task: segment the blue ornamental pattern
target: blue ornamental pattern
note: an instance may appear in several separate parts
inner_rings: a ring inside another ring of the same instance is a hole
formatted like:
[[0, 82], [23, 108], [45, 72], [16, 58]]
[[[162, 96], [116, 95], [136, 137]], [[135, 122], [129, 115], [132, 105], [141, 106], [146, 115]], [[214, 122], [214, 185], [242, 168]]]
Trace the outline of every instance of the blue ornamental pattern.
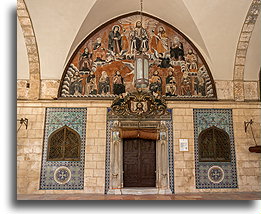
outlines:
[[224, 173], [223, 169], [217, 166], [214, 166], [210, 168], [208, 172], [208, 177], [211, 182], [216, 183], [220, 183], [224, 178]]
[[[238, 188], [237, 182], [236, 161], [234, 139], [233, 128], [232, 113], [232, 109], [193, 109], [194, 121], [194, 131], [195, 153], [195, 165], [196, 185], [196, 189], [224, 188]], [[230, 137], [231, 157], [231, 162], [199, 162], [198, 143], [198, 137], [201, 131], [210, 127], [215, 126], [226, 131]]]
[[69, 182], [71, 178], [71, 174], [70, 170], [66, 167], [60, 167], [56, 169], [54, 175], [54, 179], [57, 183], [62, 184], [64, 184]]
[[[84, 170], [85, 148], [86, 125], [87, 113], [87, 108], [46, 108], [45, 123], [45, 129], [43, 151], [42, 163], [40, 183], [40, 190], [78, 190], [84, 188]], [[66, 125], [73, 129], [79, 134], [81, 138], [81, 142], [80, 161], [47, 161], [47, 157], [48, 139], [51, 134], [56, 130]]]

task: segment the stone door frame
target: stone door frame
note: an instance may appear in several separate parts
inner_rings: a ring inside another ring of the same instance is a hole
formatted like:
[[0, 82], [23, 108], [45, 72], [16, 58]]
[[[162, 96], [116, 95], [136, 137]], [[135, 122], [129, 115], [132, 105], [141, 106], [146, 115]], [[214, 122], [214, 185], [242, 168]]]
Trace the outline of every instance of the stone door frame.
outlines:
[[[106, 163], [106, 178], [107, 192], [105, 186], [105, 194], [122, 194], [122, 189], [124, 188], [123, 181], [123, 140], [119, 136], [120, 129], [127, 126], [131, 128], [137, 126], [137, 121], [129, 120], [120, 121], [118, 120], [110, 121], [109, 127], [107, 122], [107, 142], [107, 149], [106, 156], [107, 154]], [[147, 120], [145, 121], [139, 121], [139, 125], [144, 128], [148, 127], [152, 127], [157, 128], [160, 134], [160, 139], [156, 141], [156, 188], [159, 194], [172, 194], [174, 191], [173, 176], [173, 151], [172, 124], [171, 129], [167, 126], [165, 121], [159, 121]], [[170, 122], [172, 123], [172, 119]]]

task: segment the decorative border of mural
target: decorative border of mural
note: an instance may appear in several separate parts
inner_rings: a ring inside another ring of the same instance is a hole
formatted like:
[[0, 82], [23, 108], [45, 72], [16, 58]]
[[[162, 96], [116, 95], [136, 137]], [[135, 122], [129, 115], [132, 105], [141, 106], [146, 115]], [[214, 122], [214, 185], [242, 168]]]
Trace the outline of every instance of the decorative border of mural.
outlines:
[[[46, 108], [45, 123], [45, 129], [43, 147], [42, 165], [41, 169], [40, 186], [40, 190], [79, 190], [84, 188], [84, 171], [85, 149], [86, 126], [87, 114], [87, 108]], [[48, 139], [51, 134], [56, 130], [66, 125], [73, 129], [79, 134], [81, 138], [81, 142], [80, 161], [47, 161], [47, 157]], [[66, 169], [69, 177], [64, 183], [60, 182], [56, 182], [56, 178], [54, 177], [58, 175], [54, 173], [60, 168]]]
[[[172, 193], [174, 194], [174, 167], [173, 158], [174, 160], [173, 153], [173, 133], [172, 114], [172, 109], [167, 109], [171, 116], [170, 120], [161, 120], [164, 121], [168, 131], [168, 152], [169, 172], [169, 186]], [[110, 184], [110, 153], [111, 135], [111, 129], [113, 128], [113, 124], [116, 119], [109, 119], [107, 116], [106, 129], [106, 153], [105, 172], [105, 193], [106, 195], [109, 190]], [[111, 110], [109, 107], [107, 110], [107, 115]]]
[[[237, 182], [236, 161], [234, 139], [233, 126], [232, 113], [232, 109], [193, 109], [194, 125], [194, 134], [195, 156], [195, 167], [196, 185], [196, 189], [226, 188], [237, 188], [238, 186]], [[231, 162], [199, 162], [198, 149], [198, 137], [201, 131], [212, 126], [215, 126], [226, 131], [230, 137], [231, 155]], [[210, 180], [212, 172], [216, 177]]]

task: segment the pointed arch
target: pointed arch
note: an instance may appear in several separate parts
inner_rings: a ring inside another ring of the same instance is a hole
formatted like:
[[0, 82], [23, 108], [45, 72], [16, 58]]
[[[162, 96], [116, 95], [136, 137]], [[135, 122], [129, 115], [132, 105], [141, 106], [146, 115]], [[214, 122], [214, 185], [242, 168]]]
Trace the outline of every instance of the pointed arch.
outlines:
[[23, 33], [25, 41], [27, 52], [29, 64], [29, 85], [28, 97], [25, 98], [33, 100], [38, 100], [40, 97], [40, 62], [37, 43], [33, 26], [26, 4], [25, 4], [24, 0], [18, 0], [17, 3], [17, 16], [19, 20]]
[[[58, 92], [58, 98], [63, 99], [112, 99], [118, 95], [127, 92], [133, 92], [135, 89], [133, 84], [134, 62], [134, 56], [140, 52], [141, 45], [150, 59], [150, 68], [149, 77], [151, 83], [148, 90], [161, 93], [168, 100], [217, 100], [215, 84], [212, 75], [208, 66], [202, 55], [193, 43], [181, 32], [171, 25], [156, 17], [143, 13], [144, 20], [141, 27], [137, 26], [140, 16], [138, 11], [133, 13], [127, 14], [111, 20], [99, 27], [86, 37], [77, 48], [70, 59], [63, 73]], [[117, 70], [120, 73], [116, 74]]]
[[80, 157], [81, 141], [80, 135], [77, 132], [65, 125], [52, 133], [48, 139], [48, 145], [47, 160], [50, 161], [80, 161]]
[[244, 90], [244, 76], [245, 64], [247, 53], [247, 52], [252, 34], [253, 31], [257, 20], [260, 13], [261, 4], [261, 0], [253, 0], [251, 4], [249, 9], [242, 27], [241, 33], [240, 33], [236, 51], [234, 66], [234, 74], [233, 78], [234, 82], [234, 95], [235, 101], [244, 101], [245, 97]]
[[230, 143], [230, 139], [228, 133], [222, 129], [215, 127], [217, 126], [213, 126], [204, 130], [200, 133], [198, 138], [199, 152], [199, 161], [202, 162], [230, 162], [231, 160]]

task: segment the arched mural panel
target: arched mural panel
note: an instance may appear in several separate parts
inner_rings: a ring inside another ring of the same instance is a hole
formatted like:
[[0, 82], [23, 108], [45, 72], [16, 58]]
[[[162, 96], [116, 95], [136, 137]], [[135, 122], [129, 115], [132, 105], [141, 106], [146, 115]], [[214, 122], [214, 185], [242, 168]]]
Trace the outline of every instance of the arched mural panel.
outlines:
[[188, 38], [176, 29], [163, 21], [149, 15], [143, 14], [142, 25], [140, 21], [142, 17], [137, 13], [133, 13], [112, 20], [101, 26], [85, 39], [79, 46], [70, 60], [64, 72], [58, 94], [58, 98], [91, 98], [112, 99], [118, 95], [135, 91], [134, 82], [134, 57], [144, 51], [149, 58], [149, 83], [148, 90], [162, 94], [169, 100], [184, 99], [216, 100], [216, 94], [215, 85], [209, 69], [204, 59], [197, 49]]

